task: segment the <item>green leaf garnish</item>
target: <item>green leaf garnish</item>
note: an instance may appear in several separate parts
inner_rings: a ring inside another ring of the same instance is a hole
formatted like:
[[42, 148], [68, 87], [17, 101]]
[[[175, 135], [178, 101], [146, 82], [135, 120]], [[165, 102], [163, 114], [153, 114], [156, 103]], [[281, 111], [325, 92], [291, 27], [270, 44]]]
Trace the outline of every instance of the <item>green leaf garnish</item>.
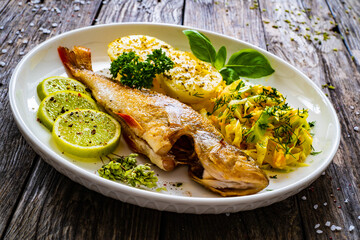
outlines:
[[233, 54], [230, 58], [228, 62], [225, 67], [233, 69], [239, 76], [251, 78], [259, 78], [270, 75], [274, 72], [269, 62], [262, 54], [255, 50], [251, 49], [243, 49], [238, 52]]
[[227, 54], [225, 46], [222, 46], [219, 50], [217, 54], [216, 53], [216, 58], [214, 63], [214, 67], [218, 70], [222, 69], [224, 67], [226, 60]]
[[224, 81], [228, 85], [242, 77], [255, 78], [260, 78], [272, 74], [274, 71], [266, 57], [256, 50], [250, 49], [244, 49], [233, 54], [230, 58], [227, 64], [225, 64], [227, 55], [225, 46], [222, 46], [217, 53], [209, 38], [197, 31], [193, 30], [184, 30], [183, 33], [188, 37], [191, 50], [194, 55], [200, 60], [211, 63], [216, 69], [220, 71]]
[[240, 77], [234, 69], [228, 68], [224, 68], [220, 70], [220, 74], [222, 75], [223, 79], [226, 83], [228, 85], [229, 85], [240, 78]]
[[146, 62], [153, 65], [154, 70], [156, 74], [159, 74], [165, 72], [165, 71], [170, 69], [173, 68], [174, 64], [172, 60], [168, 57], [166, 56], [164, 52], [163, 53], [161, 48], [153, 51], [151, 55], [150, 53], [147, 57]]
[[206, 36], [199, 32], [194, 30], [184, 30], [183, 33], [188, 37], [191, 50], [194, 55], [200, 60], [214, 64], [216, 57], [216, 51], [210, 41]]
[[147, 59], [143, 62], [139, 60], [139, 56], [137, 56], [134, 52], [124, 53], [111, 63], [110, 72], [114, 79], [119, 75], [121, 76], [120, 81], [123, 84], [135, 88], [139, 89], [144, 88], [151, 88], [153, 85], [153, 80], [156, 75], [164, 72], [169, 69], [173, 68], [174, 64], [171, 59], [166, 56], [162, 49], [156, 49], [151, 54], [147, 55]]

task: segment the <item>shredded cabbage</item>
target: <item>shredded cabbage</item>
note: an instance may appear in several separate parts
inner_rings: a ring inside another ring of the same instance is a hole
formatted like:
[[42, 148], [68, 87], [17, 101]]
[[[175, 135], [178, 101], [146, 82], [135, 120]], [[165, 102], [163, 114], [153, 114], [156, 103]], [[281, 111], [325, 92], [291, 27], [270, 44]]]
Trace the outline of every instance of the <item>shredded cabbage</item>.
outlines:
[[245, 85], [241, 79], [225, 87], [218, 97], [214, 99], [214, 106], [212, 112], [208, 112], [206, 115], [221, 132], [227, 142], [245, 150], [247, 154], [256, 160], [258, 164], [264, 168], [271, 167], [277, 169], [288, 170], [292, 167], [297, 166], [304, 166], [304, 162], [306, 158], [312, 151], [312, 143], [313, 139], [310, 133], [310, 127], [307, 121], [308, 113], [308, 109], [295, 109], [290, 107], [286, 102], [286, 98], [274, 88], [260, 85]]

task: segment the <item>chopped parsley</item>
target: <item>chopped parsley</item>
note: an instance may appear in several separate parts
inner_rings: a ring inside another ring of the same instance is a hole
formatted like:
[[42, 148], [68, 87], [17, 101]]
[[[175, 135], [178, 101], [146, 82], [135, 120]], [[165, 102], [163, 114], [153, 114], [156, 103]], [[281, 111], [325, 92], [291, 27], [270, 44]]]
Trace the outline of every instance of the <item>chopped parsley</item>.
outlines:
[[173, 68], [174, 64], [170, 58], [165, 55], [161, 48], [153, 51], [152, 54], [147, 55], [147, 59], [144, 61], [140, 61], [138, 56], [134, 52], [124, 53], [111, 63], [110, 72], [113, 78], [116, 78], [119, 74], [121, 83], [130, 87], [139, 89], [144, 88], [151, 88], [153, 85], [153, 80], [155, 76]]

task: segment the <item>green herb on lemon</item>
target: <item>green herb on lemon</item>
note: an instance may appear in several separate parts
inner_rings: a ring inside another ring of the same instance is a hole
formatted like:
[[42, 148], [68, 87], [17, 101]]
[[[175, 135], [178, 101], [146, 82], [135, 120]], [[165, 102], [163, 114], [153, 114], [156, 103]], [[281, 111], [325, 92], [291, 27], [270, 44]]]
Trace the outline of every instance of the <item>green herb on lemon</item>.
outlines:
[[130, 185], [134, 187], [144, 186], [148, 188], [152, 188], [157, 186], [158, 179], [155, 175], [154, 171], [150, 170], [149, 164], [144, 164], [146, 165], [141, 164], [137, 165], [136, 157], [139, 155], [133, 153], [128, 156], [123, 156], [112, 158], [110, 162], [102, 166], [98, 171], [99, 175], [104, 178], [111, 180], [119, 180]]
[[255, 78], [260, 78], [272, 74], [275, 70], [271, 66], [269, 62], [264, 55], [257, 51], [252, 49], [243, 49], [233, 54], [226, 65], [226, 50], [225, 45], [221, 47], [217, 53], [215, 49], [208, 37], [201, 33], [195, 30], [184, 30], [183, 33], [188, 37], [191, 50], [194, 55], [200, 60], [211, 63], [217, 70], [219, 70], [226, 84], [228, 85], [242, 77]]
[[110, 72], [114, 79], [119, 75], [121, 83], [130, 87], [139, 89], [144, 88], [151, 88], [153, 85], [153, 80], [155, 76], [173, 68], [174, 64], [171, 59], [166, 56], [162, 49], [156, 49], [151, 54], [147, 55], [147, 59], [143, 62], [139, 60], [139, 56], [137, 56], [134, 52], [124, 53], [111, 63]]

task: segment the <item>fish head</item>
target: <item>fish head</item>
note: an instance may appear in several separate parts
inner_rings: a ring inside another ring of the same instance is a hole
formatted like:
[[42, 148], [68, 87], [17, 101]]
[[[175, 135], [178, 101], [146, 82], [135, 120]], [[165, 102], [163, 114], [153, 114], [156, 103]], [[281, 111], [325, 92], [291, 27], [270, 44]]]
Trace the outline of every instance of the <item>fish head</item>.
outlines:
[[252, 158], [247, 155], [240, 149], [227, 143], [222, 139], [218, 141], [213, 137], [202, 137], [195, 139], [195, 152], [197, 153], [198, 161], [192, 163], [189, 169], [189, 174], [193, 179], [211, 190], [220, 194], [223, 196], [235, 196], [252, 194], [262, 190], [270, 183], [266, 175], [260, 168]]

